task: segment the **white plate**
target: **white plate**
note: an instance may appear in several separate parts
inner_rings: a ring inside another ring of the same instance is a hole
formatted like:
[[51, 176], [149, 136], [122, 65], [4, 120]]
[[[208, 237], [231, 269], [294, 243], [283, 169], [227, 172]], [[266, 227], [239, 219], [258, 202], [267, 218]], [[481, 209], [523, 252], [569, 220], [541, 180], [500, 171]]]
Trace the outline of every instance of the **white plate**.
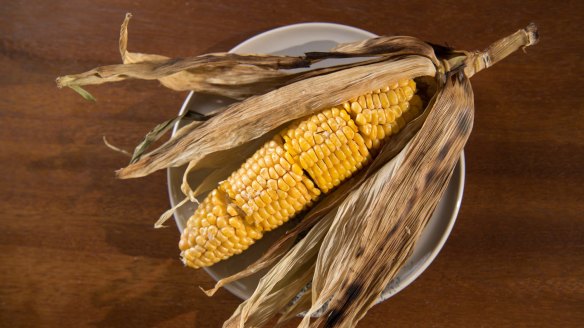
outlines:
[[[357, 41], [376, 36], [372, 33], [356, 28], [337, 24], [323, 23], [303, 23], [274, 29], [255, 36], [234, 47], [230, 52], [247, 53], [265, 53], [295, 55], [300, 55], [308, 51], [326, 51], [338, 43]], [[438, 254], [448, 237], [455, 222], [462, 198], [464, 182], [464, 154], [462, 153], [449, 185], [436, 210], [416, 245], [412, 255], [396, 277], [386, 288], [378, 301], [383, 301], [399, 292], [413, 281], [425, 270]], [[269, 233], [243, 253], [230, 258], [204, 270], [217, 280], [242, 270], [256, 259], [285, 231], [286, 227], [281, 227]], [[191, 93], [187, 97], [180, 111], [181, 113], [190, 108], [203, 113], [219, 106], [224, 106], [230, 102], [228, 99]], [[182, 175], [186, 167], [168, 168], [168, 188], [172, 207], [183, 199], [180, 188]], [[230, 292], [243, 299], [247, 299], [253, 292], [261, 276], [257, 274], [224, 287]], [[186, 222], [194, 210], [194, 204], [182, 206], [173, 216], [181, 233]], [[202, 179], [203, 173], [199, 177], [195, 176], [195, 181]], [[328, 62], [324, 61], [318, 66], [326, 66]], [[173, 134], [178, 130], [178, 125], [174, 127]]]

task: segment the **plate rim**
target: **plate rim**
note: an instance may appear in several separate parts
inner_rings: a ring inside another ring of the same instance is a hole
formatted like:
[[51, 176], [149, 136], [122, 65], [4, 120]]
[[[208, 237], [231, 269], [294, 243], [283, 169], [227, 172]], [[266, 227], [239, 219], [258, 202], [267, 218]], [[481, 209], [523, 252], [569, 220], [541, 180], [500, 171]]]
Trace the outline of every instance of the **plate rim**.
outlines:
[[[382, 293], [375, 303], [378, 304], [392, 297], [407, 287], [421, 275], [433, 262], [443, 248], [451, 233], [458, 217], [463, 198], [466, 173], [466, 163], [464, 149], [460, 155], [454, 174], [458, 174], [459, 180], [455, 197], [456, 201], [447, 225], [436, 246], [422, 261], [421, 265], [417, 266], [414, 271], [409, 274], [406, 279], [398, 281], [396, 286], [387, 293]], [[331, 28], [360, 33], [365, 36], [374, 37], [379, 36], [364, 29], [342, 24], [323, 22], [303, 22], [277, 27], [257, 34], [241, 42], [232, 48], [228, 53], [233, 53], [238, 51], [249, 44], [278, 33], [295, 29]], [[171, 185], [171, 168], [167, 168], [167, 191], [171, 207], [176, 206], [177, 202], [173, 201]], [[195, 92], [190, 90], [185, 99], [178, 113], [181, 114], [186, 111]], [[224, 288], [234, 295], [243, 300], [248, 299], [239, 289], [233, 288], [227, 284]], [[175, 213], [173, 217], [180, 234], [184, 228], [180, 220]], [[202, 269], [216, 281], [220, 278], [207, 268]], [[174, 136], [179, 128], [179, 122], [174, 124], [171, 135]]]

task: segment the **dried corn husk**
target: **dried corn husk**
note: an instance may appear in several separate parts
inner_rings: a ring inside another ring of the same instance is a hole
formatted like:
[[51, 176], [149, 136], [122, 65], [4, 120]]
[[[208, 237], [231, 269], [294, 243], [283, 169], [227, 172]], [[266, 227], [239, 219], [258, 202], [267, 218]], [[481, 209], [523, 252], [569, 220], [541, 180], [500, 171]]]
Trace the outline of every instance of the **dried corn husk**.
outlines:
[[370, 57], [380, 56], [387, 57], [413, 54], [426, 55], [437, 65], [438, 61], [429, 45], [412, 37], [381, 37], [362, 42], [341, 45], [330, 52], [319, 52], [309, 53], [304, 56], [244, 55], [229, 53], [216, 53], [179, 59], [172, 59], [162, 55], [135, 53], [127, 51], [128, 33], [128, 24], [132, 15], [128, 13], [121, 27], [119, 49], [124, 64], [99, 67], [81, 74], [70, 75], [57, 78], [58, 87], [71, 87], [88, 99], [93, 98], [81, 86], [121, 81], [129, 79], [159, 80], [164, 86], [177, 91], [195, 91], [222, 95], [237, 99], [244, 99], [252, 95], [261, 94], [293, 82], [339, 69], [355, 66], [355, 64], [341, 65], [336, 68], [326, 68], [305, 72], [290, 74], [281, 69], [305, 68], [316, 62], [329, 58]]
[[[216, 158], [227, 158], [236, 166], [240, 160], [237, 156], [251, 151], [260, 142], [291, 121], [336, 104], [357, 94], [380, 87], [388, 81], [417, 77], [434, 79], [438, 87], [424, 114], [384, 146], [371, 165], [326, 197], [306, 215], [302, 222], [273, 246], [262, 258], [242, 272], [218, 282], [215, 288], [207, 292], [210, 296], [221, 286], [276, 263], [263, 278], [251, 298], [243, 303], [226, 323], [225, 327], [260, 327], [278, 313], [284, 313], [279, 322], [306, 311], [301, 327], [351, 327], [357, 324], [407, 259], [447, 185], [458, 156], [470, 134], [474, 114], [473, 95], [468, 79], [481, 70], [487, 68], [516, 50], [535, 44], [538, 39], [536, 26], [532, 24], [508, 37], [496, 42], [484, 51], [466, 52], [428, 44], [411, 37], [381, 37], [355, 43], [340, 45], [328, 52], [313, 52], [297, 57], [258, 55], [211, 54], [183, 59], [171, 59], [161, 56], [127, 52], [127, 16], [120, 33], [120, 52], [125, 64], [102, 67], [80, 74], [58, 78], [58, 86], [68, 86], [88, 96], [81, 86], [135, 78], [155, 80], [172, 89], [215, 93], [244, 100], [229, 106], [221, 113], [203, 122], [194, 122], [184, 127], [164, 145], [144, 155], [145, 146], [136, 152], [132, 163], [117, 173], [120, 178], [140, 177], [166, 167], [189, 164], [183, 183], [184, 201], [193, 200], [231, 171], [220, 167]], [[371, 57], [363, 62], [291, 74], [286, 69], [305, 67], [323, 59], [353, 57]], [[216, 169], [201, 185], [193, 189], [188, 182], [188, 173], [203, 166]], [[290, 250], [283, 246], [304, 231], [309, 233]], [[158, 129], [150, 139], [159, 137], [168, 124]], [[314, 321], [310, 316], [324, 309], [323, 315]], [[291, 304], [292, 299], [303, 289], [303, 294]], [[225, 131], [237, 131], [226, 135]]]
[[[329, 326], [353, 327], [372, 305], [409, 256], [415, 243], [440, 199], [471, 130], [474, 112], [472, 89], [462, 72], [448, 77], [445, 87], [441, 89], [424, 125], [417, 135], [410, 142], [394, 175], [378, 179], [368, 188], [362, 191], [355, 202], [346, 201], [343, 205], [351, 209], [344, 213], [345, 220], [339, 220], [340, 227], [331, 229], [321, 248], [312, 285], [312, 306], [302, 324], [308, 326], [309, 316], [330, 300], [328, 309], [315, 326], [326, 320]], [[342, 234], [343, 231], [356, 231], [351, 229], [361, 229], [361, 234]]]
[[[182, 165], [191, 161], [199, 161], [209, 154], [239, 146], [247, 142], [258, 138], [292, 120], [306, 116], [320, 109], [333, 106], [354, 95], [382, 87], [388, 80], [407, 79], [422, 76], [434, 76], [436, 72], [435, 66], [429, 59], [419, 56], [406, 56], [402, 58], [350, 68], [300, 81], [280, 88], [263, 95], [255, 96], [230, 106], [223, 112], [210, 119], [188, 134], [173, 138], [135, 163], [129, 165], [117, 172], [120, 178], [128, 178], [144, 176], [160, 169]], [[226, 135], [225, 131], [238, 131]], [[321, 87], [314, 87], [327, 86], [325, 90]]]

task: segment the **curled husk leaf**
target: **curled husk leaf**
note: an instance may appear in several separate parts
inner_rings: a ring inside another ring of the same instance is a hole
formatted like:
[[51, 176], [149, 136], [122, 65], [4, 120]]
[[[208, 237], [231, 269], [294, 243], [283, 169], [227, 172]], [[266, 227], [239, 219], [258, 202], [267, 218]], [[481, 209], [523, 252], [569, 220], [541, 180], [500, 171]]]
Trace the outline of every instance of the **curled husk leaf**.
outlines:
[[[258, 138], [291, 121], [311, 114], [320, 109], [334, 106], [357, 94], [380, 88], [388, 81], [413, 78], [421, 76], [434, 76], [436, 72], [434, 64], [427, 57], [417, 56], [406, 56], [401, 58], [350, 68], [300, 81], [277, 89], [263, 95], [255, 96], [229, 106], [221, 113], [211, 118], [189, 133], [177, 135], [155, 150], [143, 156], [135, 163], [129, 165], [117, 172], [120, 178], [142, 177], [162, 168], [181, 166], [191, 161], [199, 161], [210, 154], [232, 148]], [[226, 135], [225, 131], [235, 131]]]
[[382, 57], [415, 54], [424, 54], [437, 63], [431, 47], [415, 38], [399, 36], [374, 38], [366, 41], [340, 45], [329, 52], [315, 52], [300, 56], [287, 56], [223, 53], [213, 53], [195, 57], [175, 58], [152, 54], [133, 53], [127, 50], [128, 36], [128, 24], [132, 15], [128, 13], [121, 27], [119, 45], [119, 49], [124, 64], [99, 67], [83, 73], [59, 77], [56, 84], [60, 87], [69, 87], [79, 90], [82, 86], [121, 81], [131, 79], [158, 80], [165, 86], [176, 91], [194, 91], [221, 95], [237, 99], [244, 99], [250, 96], [264, 93], [303, 79], [341, 69], [354, 66], [354, 64], [341, 65], [336, 68], [317, 69], [309, 72], [289, 73], [283, 70], [298, 68], [306, 68], [317, 62], [331, 58], [372, 57]]
[[[408, 145], [393, 175], [372, 181], [369, 187], [363, 190], [353, 204], [342, 216], [338, 223], [342, 226], [332, 229], [323, 242], [316, 266], [312, 287], [312, 305], [301, 326], [309, 326], [309, 317], [330, 300], [327, 310], [313, 325], [325, 323], [329, 326], [353, 327], [374, 303], [405, 262], [439, 201], [471, 131], [474, 111], [472, 90], [467, 78], [460, 72], [448, 79], [445, 86], [441, 89], [424, 125]], [[342, 232], [357, 230], [359, 234]]]

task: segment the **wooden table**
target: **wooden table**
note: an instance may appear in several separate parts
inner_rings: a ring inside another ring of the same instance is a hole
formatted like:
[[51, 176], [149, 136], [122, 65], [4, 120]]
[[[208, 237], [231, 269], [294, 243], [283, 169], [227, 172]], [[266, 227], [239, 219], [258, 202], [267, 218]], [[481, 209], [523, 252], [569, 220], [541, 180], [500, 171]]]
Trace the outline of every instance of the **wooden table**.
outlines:
[[474, 78], [476, 113], [475, 128], [466, 148], [467, 180], [462, 208], [452, 235], [438, 258], [418, 280], [397, 296], [371, 310], [360, 327], [577, 327], [584, 322], [584, 176], [583, 39], [581, 29], [583, 2], [534, 1], [528, 4], [462, 2], [410, 1], [404, 3], [337, 1], [324, 2], [294, 1], [201, 3], [185, 1], [55, 1], [3, 1], [0, 5], [0, 213], [0, 325], [6, 327], [219, 327], [240, 302], [224, 290], [210, 300], [197, 288], [214, 284], [204, 272], [184, 268], [178, 260], [176, 228], [153, 230], [153, 222], [168, 205], [164, 171], [139, 180], [118, 181], [112, 172], [126, 163], [126, 158], [105, 148], [101, 139], [104, 134], [114, 143], [130, 149], [149, 128], [175, 114], [187, 93], [173, 93], [155, 82], [133, 81], [89, 88], [99, 101], [92, 105], [70, 91], [56, 89], [54, 77], [120, 61], [117, 46], [118, 29], [126, 10], [135, 14], [130, 29], [130, 50], [176, 56], [185, 56], [225, 50], [260, 32], [287, 24], [310, 21], [330, 21], [356, 26], [380, 34], [403, 34], [464, 49], [479, 49], [534, 20], [539, 25], [542, 41], [525, 55], [516, 54]]

